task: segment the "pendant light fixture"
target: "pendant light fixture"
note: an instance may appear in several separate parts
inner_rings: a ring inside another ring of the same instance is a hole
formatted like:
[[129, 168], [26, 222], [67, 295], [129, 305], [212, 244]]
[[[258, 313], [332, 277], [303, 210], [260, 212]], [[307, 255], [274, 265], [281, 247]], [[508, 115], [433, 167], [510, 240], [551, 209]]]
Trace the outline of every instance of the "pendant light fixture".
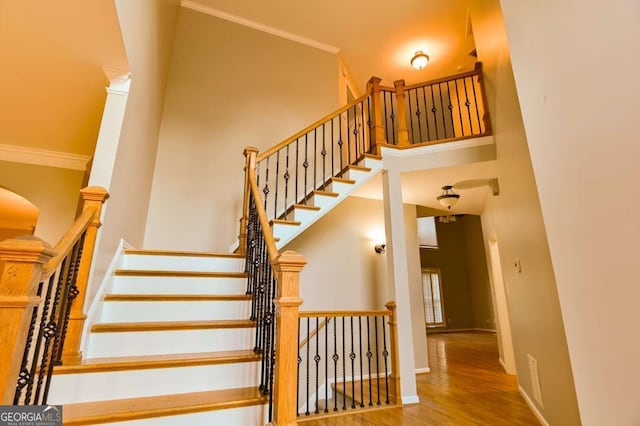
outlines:
[[437, 197], [438, 202], [444, 207], [451, 211], [451, 207], [455, 205], [459, 201], [460, 195], [454, 193], [451, 185], [446, 185], [442, 187], [443, 191], [441, 195]]

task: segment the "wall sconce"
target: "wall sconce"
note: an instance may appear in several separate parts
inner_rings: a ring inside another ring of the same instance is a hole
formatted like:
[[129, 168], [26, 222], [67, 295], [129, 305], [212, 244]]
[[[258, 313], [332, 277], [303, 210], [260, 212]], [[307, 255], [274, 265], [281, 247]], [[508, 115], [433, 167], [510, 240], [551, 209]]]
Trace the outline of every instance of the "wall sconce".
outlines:
[[437, 201], [444, 207], [445, 207], [451, 211], [451, 207], [457, 203], [460, 197], [460, 195], [454, 193], [451, 185], [446, 185], [442, 187], [443, 191], [441, 195], [437, 197]]
[[386, 244], [376, 244], [374, 248], [375, 252], [379, 254], [384, 254], [386, 250]]
[[428, 63], [430, 59], [428, 55], [421, 51], [416, 51], [410, 62], [412, 67], [416, 69], [421, 69], [425, 68]]

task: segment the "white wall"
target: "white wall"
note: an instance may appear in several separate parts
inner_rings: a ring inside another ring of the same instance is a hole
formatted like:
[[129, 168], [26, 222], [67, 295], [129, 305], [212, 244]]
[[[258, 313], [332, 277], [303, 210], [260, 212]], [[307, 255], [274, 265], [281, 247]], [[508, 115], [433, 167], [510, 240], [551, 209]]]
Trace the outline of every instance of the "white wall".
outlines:
[[0, 161], [0, 185], [26, 198], [39, 209], [40, 213], [35, 231], [35, 235], [45, 240], [50, 245], [54, 246], [74, 222], [76, 210], [80, 197], [80, 189], [84, 172], [75, 170]]
[[243, 196], [244, 160], [242, 153], [247, 145], [265, 150], [332, 111], [338, 108], [338, 59], [336, 55], [188, 9], [183, 8], [180, 13], [170, 74], [145, 238], [145, 246], [164, 248], [228, 251], [231, 244], [237, 241]]
[[[512, 71], [503, 23], [498, 2], [488, 0], [475, 3], [472, 14], [478, 57], [483, 63], [488, 105], [495, 136], [497, 158], [495, 167], [500, 187], [500, 195], [496, 197], [488, 195], [481, 218], [486, 247], [489, 236], [495, 236], [498, 242], [504, 279], [507, 287], [507, 297], [519, 384], [529, 397], [533, 398], [533, 386], [527, 363], [527, 354], [533, 356], [538, 362], [543, 402], [536, 407], [551, 425], [575, 425], [580, 423], [557, 288], [532, 168]], [[517, 273], [513, 266], [516, 259], [521, 261], [522, 273]], [[550, 155], [546, 160], [553, 161]]]
[[126, 0], [116, 0], [116, 7], [129, 62], [132, 79], [110, 187], [111, 196], [106, 205], [102, 229], [86, 306], [90, 305], [94, 293], [122, 237], [136, 248], [142, 246], [160, 127], [168, 69], [179, 6], [179, 0], [138, 0], [134, 2]]
[[640, 423], [637, 385], [640, 380], [640, 340], [634, 337], [639, 322], [637, 314], [640, 295], [637, 273], [640, 228], [635, 221], [640, 205], [638, 193], [640, 148], [638, 133], [638, 113], [640, 109], [640, 88], [637, 71], [640, 67], [640, 3], [636, 0], [616, 0], [600, 7], [575, 0], [525, 2], [518, 0], [502, 0], [515, 78], [544, 217], [565, 325], [582, 421], [585, 425], [636, 425]]

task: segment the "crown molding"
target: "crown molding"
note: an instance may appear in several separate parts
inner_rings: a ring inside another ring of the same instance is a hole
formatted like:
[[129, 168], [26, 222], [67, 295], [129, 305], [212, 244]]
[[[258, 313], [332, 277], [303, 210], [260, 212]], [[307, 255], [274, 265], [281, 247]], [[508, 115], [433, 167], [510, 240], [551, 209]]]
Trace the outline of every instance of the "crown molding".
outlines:
[[295, 42], [335, 54], [339, 53], [339, 48], [334, 46], [311, 39], [257, 22], [235, 15], [227, 13], [211, 7], [205, 6], [193, 0], [182, 0], [180, 6], [193, 10], [213, 16], [231, 22], [244, 26]]
[[14, 145], [0, 144], [0, 160], [10, 162], [36, 165], [75, 170], [85, 171], [88, 163], [91, 157], [86, 155], [82, 155], [63, 152], [40, 149]]

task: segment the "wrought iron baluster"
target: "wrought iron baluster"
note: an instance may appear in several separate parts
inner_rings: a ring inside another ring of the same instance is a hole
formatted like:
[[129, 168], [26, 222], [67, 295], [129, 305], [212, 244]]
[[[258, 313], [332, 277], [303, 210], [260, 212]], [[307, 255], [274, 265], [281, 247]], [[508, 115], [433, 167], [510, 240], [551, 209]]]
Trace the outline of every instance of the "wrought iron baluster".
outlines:
[[475, 84], [473, 80], [473, 77], [470, 77], [472, 89], [473, 89], [473, 97], [475, 105], [477, 121], [479, 130], [478, 133], [482, 133], [481, 126], [482, 122], [480, 118], [478, 106], [478, 101], [475, 86]]
[[439, 139], [437, 120], [437, 109], [435, 104], [435, 100], [434, 93], [433, 85], [430, 85], [431, 96], [432, 106], [432, 110], [434, 126], [436, 137], [435, 141]]
[[448, 105], [449, 113], [451, 121], [452, 137], [456, 138], [455, 137], [455, 128], [453, 114], [453, 105], [451, 99], [451, 92], [450, 81], [447, 81], [447, 87], [448, 101], [449, 101]]
[[383, 343], [383, 357], [384, 361], [385, 379], [385, 397], [386, 395], [385, 403], [388, 404], [390, 403], [389, 398], [389, 394], [388, 371], [388, 362], [389, 352], [387, 347], [386, 338], [386, 329], [384, 321], [384, 317], [382, 317], [382, 321]]
[[314, 357], [315, 367], [315, 393], [316, 397], [315, 406], [315, 414], [319, 414], [318, 402], [319, 390], [319, 364], [321, 360], [319, 353], [319, 317], [316, 317], [316, 329], [315, 327], [316, 333], [315, 337], [316, 339], [316, 352]]
[[351, 132], [349, 126], [350, 128], [350, 113], [349, 115], [350, 107], [346, 112], [346, 121], [347, 141], [347, 158], [348, 164], [352, 164], [351, 161], [351, 138], [350, 134]]
[[317, 189], [318, 187], [316, 180], [317, 178], [317, 162], [318, 164], [317, 157], [317, 127], [313, 130], [314, 134], [313, 155], [313, 190]]
[[326, 135], [325, 124], [327, 123], [323, 123], [322, 126], [322, 148], [321, 152], [322, 158], [322, 188], [324, 189], [326, 185], [327, 180], [326, 173], [326, 158], [328, 151], [327, 153], [326, 146], [326, 140], [325, 133]]
[[286, 221], [289, 209], [288, 202], [288, 188], [290, 176], [289, 167], [289, 157], [290, 143], [286, 147], [286, 155], [285, 172], [283, 176], [285, 183], [284, 207], [284, 218]]
[[461, 101], [458, 86], [459, 86], [458, 81], [460, 79], [455, 79], [457, 80], [454, 80], [456, 92], [456, 96], [459, 115], [460, 123], [460, 127], [462, 134], [459, 136], [464, 136], [465, 134], [464, 130], [464, 126], [461, 109]]
[[265, 184], [263, 189], [264, 199], [264, 207], [266, 213], [267, 209], [268, 195], [270, 191], [269, 186], [269, 162], [270, 156], [266, 158], [265, 169]]
[[[300, 367], [302, 359], [300, 352], [300, 346], [298, 343], [297, 354], [297, 370], [296, 393], [296, 416], [299, 417], [300, 395]], [[298, 337], [297, 341], [300, 342], [301, 326], [301, 319], [302, 318], [298, 317]]]
[[373, 406], [372, 395], [373, 395], [372, 388], [372, 381], [371, 360], [373, 355], [371, 351], [370, 336], [370, 325], [369, 316], [366, 317], [367, 329], [367, 353], [366, 353], [368, 365], [369, 383], [369, 406]]
[[445, 111], [442, 94], [442, 83], [438, 83], [439, 95], [440, 100], [442, 117], [443, 133], [443, 138], [447, 137], [446, 125], [445, 120], [446, 119], [445, 115]]
[[366, 120], [365, 122], [364, 105], [364, 101], [360, 103], [361, 122], [360, 125], [362, 131], [361, 139], [362, 145], [361, 153], [364, 155], [367, 152], [366, 147], [366, 130], [368, 126], [368, 124]]
[[335, 118], [334, 116], [331, 120], [331, 174], [333, 177], [336, 173], [335, 166], [335, 161], [334, 156], [335, 148], [334, 141], [335, 137], [334, 128], [334, 122]]
[[[395, 145], [397, 144], [396, 136], [395, 111], [395, 109], [393, 99], [393, 92], [388, 93], [390, 97], [391, 115], [390, 113], [391, 125], [391, 132], [394, 146]], [[396, 101], [397, 103], [397, 99], [396, 97]]]
[[339, 121], [339, 138], [338, 142], [340, 154], [340, 171], [344, 170], [343, 159], [344, 158], [343, 147], [344, 143], [342, 135], [342, 113], [338, 115]]
[[374, 315], [375, 338], [375, 346], [376, 354], [375, 352], [376, 364], [376, 369], [377, 391], [377, 405], [381, 405], [380, 392], [380, 382], [379, 371], [380, 373], [379, 364], [379, 350], [378, 317]]
[[[21, 397], [22, 391], [27, 385], [31, 379], [31, 374], [28, 368], [28, 360], [34, 333], [36, 328], [36, 324], [39, 307], [38, 305], [33, 307], [28, 333], [25, 344], [25, 348], [22, 359], [13, 402], [13, 405], [18, 405]], [[37, 293], [38, 297], [42, 294], [42, 290], [44, 283], [40, 281]]]
[[472, 120], [471, 115], [470, 107], [470, 103], [468, 95], [467, 85], [466, 78], [463, 78], [463, 83], [465, 98], [465, 105], [467, 109], [468, 116], [470, 127], [470, 134], [474, 133]]
[[[412, 91], [413, 93], [414, 91], [414, 96], [416, 104], [416, 115], [418, 126], [418, 132], [419, 138], [417, 142], [418, 143], [423, 142], [422, 133], [422, 128], [421, 117], [422, 113], [420, 109], [418, 93], [417, 88], [416, 89], [410, 90], [408, 92], [410, 97]], [[412, 143], [416, 143], [415, 139]]]
[[328, 337], [329, 331], [328, 333], [329, 323], [329, 317], [325, 317], [325, 323], [327, 324], [327, 328], [325, 330], [325, 388], [325, 397], [324, 412], [327, 413], [329, 412], [328, 406], [329, 402], [328, 396], [329, 388], [328, 378], [329, 374], [328, 359], [328, 348], [329, 346], [328, 341]]
[[296, 141], [296, 151], [295, 172], [295, 203], [301, 202], [300, 201], [298, 197], [298, 186], [299, 178], [298, 174], [299, 166], [299, 138], [297, 138]]
[[278, 201], [278, 197], [279, 181], [280, 159], [280, 154], [281, 150], [276, 151], [276, 171], [274, 183], [274, 209], [273, 218], [277, 218], [279, 217], [277, 209]]
[[363, 357], [362, 336], [363, 332], [362, 327], [362, 316], [358, 316], [359, 332], [359, 357], [358, 355], [360, 366], [360, 394], [361, 396], [360, 407], [364, 407], [364, 392], [363, 387], [364, 383], [363, 364]]
[[308, 159], [308, 134], [309, 133], [305, 134], [305, 160], [303, 164], [304, 169], [304, 193], [303, 197], [305, 205], [307, 204], [307, 195], [310, 193], [307, 191], [308, 171], [309, 164]]
[[388, 92], [384, 91], [382, 91], [382, 98], [384, 122], [385, 132], [385, 137], [387, 141], [391, 141], [389, 130], [389, 125], [388, 123], [389, 121], [387, 109], [387, 102]]
[[352, 404], [351, 408], [354, 409], [356, 408], [355, 401], [355, 361], [356, 355], [354, 351], [354, 333], [353, 320], [353, 316], [350, 317], [351, 337], [351, 351], [349, 355], [351, 360], [351, 375], [352, 381], [351, 379], [352, 395]]
[[307, 344], [306, 345], [306, 406], [305, 415], [308, 416], [310, 415], [309, 407], [310, 399], [310, 389], [309, 385], [310, 381], [310, 371], [309, 373], [310, 366], [309, 362], [310, 356], [309, 332], [310, 324], [310, 319], [311, 318], [307, 317], [307, 321], [306, 328], [307, 332], [306, 339]]
[[347, 396], [346, 389], [346, 359], [345, 352], [346, 348], [345, 341], [345, 318], [343, 315], [342, 320], [342, 361], [343, 383], [343, 407], [342, 405], [343, 410], [346, 410], [346, 400]]
[[[429, 121], [429, 114], [425, 113], [424, 117], [425, 117], [426, 140], [421, 140], [421, 142], [427, 142], [431, 140]], [[429, 111], [428, 110], [428, 104], [427, 102], [425, 86], [421, 86], [422, 92], [422, 98], [425, 112]], [[416, 96], [418, 96], [418, 92], [416, 92]]]
[[334, 364], [334, 388], [337, 392], [334, 392], [334, 406], [333, 410], [334, 412], [338, 411], [337, 391], [338, 387], [338, 381], [337, 383], [338, 377], [337, 369], [339, 358], [337, 347], [337, 319], [334, 319], [334, 334], [333, 332], [334, 340], [334, 352], [332, 357]]
[[410, 143], [414, 143], [415, 138], [414, 136], [413, 115], [411, 101], [411, 91], [407, 91], [407, 96], [405, 97], [405, 101], [408, 105], [409, 113], [408, 118], [409, 124], [408, 122], [410, 133], [409, 131], [410, 137]]

